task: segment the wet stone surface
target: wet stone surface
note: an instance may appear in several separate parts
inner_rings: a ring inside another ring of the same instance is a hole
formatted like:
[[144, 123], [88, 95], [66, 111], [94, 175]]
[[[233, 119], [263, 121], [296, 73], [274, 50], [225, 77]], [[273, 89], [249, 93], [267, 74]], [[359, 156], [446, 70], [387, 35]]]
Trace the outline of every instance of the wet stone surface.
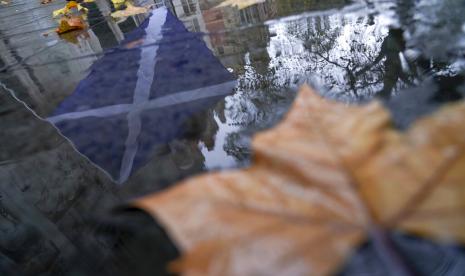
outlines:
[[[12, 0], [9, 4], [0, 4], [0, 270], [12, 275], [38, 275], [45, 274], [89, 275], [91, 271], [97, 275], [146, 275], [162, 269], [164, 263], [179, 254], [164, 232], [149, 218], [135, 211], [121, 212], [114, 211], [135, 197], [163, 189], [186, 177], [212, 170], [242, 167], [248, 165], [252, 154], [249, 144], [252, 134], [277, 124], [289, 107], [300, 84], [307, 82], [316, 87], [324, 96], [352, 104], [360, 104], [378, 98], [390, 109], [397, 127], [406, 128], [415, 120], [447, 102], [461, 100], [465, 92], [465, 2], [457, 0], [391, 0], [387, 1], [307, 0], [224, 1], [220, 0], [176, 0], [157, 3], [158, 8], [147, 14], [116, 21], [108, 15], [115, 10], [108, 0], [100, 0], [87, 4], [89, 29], [57, 36], [54, 31], [58, 24], [51, 12], [62, 7], [64, 0], [41, 6], [40, 1]], [[366, 262], [366, 252], [347, 264], [347, 274], [360, 272], [356, 262]], [[158, 256], [155, 262], [136, 255], [144, 250]], [[153, 241], [150, 248], [140, 241], [145, 239]], [[123, 247], [119, 240], [130, 240]]]

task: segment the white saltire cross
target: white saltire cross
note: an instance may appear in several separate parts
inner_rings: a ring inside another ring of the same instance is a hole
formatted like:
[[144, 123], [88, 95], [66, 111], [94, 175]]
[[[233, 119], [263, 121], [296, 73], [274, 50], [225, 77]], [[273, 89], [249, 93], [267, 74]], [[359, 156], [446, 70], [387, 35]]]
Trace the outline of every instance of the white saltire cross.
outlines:
[[133, 169], [134, 160], [138, 150], [138, 138], [140, 134], [142, 126], [140, 116], [143, 111], [166, 107], [221, 95], [229, 94], [236, 84], [235, 80], [200, 88], [178, 92], [150, 100], [150, 94], [154, 78], [157, 54], [159, 46], [155, 43], [162, 38], [162, 28], [167, 17], [167, 8], [160, 8], [153, 11], [147, 27], [151, 30], [146, 36], [142, 45], [136, 84], [134, 92], [133, 101], [131, 104], [118, 104], [80, 111], [65, 113], [47, 118], [48, 121], [54, 124], [68, 120], [74, 120], [87, 117], [109, 117], [125, 113], [128, 121], [128, 134], [125, 143], [125, 150], [123, 155], [118, 179], [113, 179], [118, 183], [123, 183], [128, 179]]

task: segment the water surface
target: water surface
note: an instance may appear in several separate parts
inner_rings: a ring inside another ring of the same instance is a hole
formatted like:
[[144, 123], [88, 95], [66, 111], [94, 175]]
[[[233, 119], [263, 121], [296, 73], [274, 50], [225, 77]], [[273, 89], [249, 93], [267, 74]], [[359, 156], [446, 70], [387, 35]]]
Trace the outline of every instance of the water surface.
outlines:
[[[101, 221], [113, 216], [112, 210], [138, 196], [163, 189], [186, 177], [207, 171], [247, 166], [251, 160], [250, 138], [255, 132], [274, 126], [287, 111], [299, 86], [306, 81], [315, 87], [323, 96], [352, 104], [362, 104], [374, 99], [381, 100], [392, 113], [396, 127], [405, 128], [418, 118], [433, 111], [444, 103], [461, 99], [465, 90], [465, 4], [458, 0], [323, 1], [307, 0], [224, 1], [220, 0], [176, 0], [156, 3], [160, 8], [150, 13], [116, 21], [108, 16], [115, 9], [105, 0], [88, 4], [90, 29], [58, 36], [53, 32], [58, 23], [51, 16], [52, 11], [63, 6], [63, 0], [42, 6], [38, 1], [12, 0], [9, 5], [0, 5], [0, 184], [0, 271], [22, 271], [33, 276], [40, 273], [65, 274], [75, 267], [76, 257], [84, 243], [102, 256], [111, 254], [115, 250], [110, 243], [95, 235]], [[124, 269], [130, 265], [118, 264], [111, 258], [104, 266]]]

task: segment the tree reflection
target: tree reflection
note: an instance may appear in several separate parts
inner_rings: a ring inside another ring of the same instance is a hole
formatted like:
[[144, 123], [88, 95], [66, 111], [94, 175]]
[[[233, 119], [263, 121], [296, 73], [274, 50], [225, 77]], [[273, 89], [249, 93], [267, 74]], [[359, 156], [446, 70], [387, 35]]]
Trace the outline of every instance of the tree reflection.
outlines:
[[[458, 65], [463, 63], [463, 57], [446, 58], [443, 51], [433, 52], [429, 50], [450, 40], [448, 48], [457, 47], [457, 35], [446, 38], [442, 36], [443, 30], [449, 21], [454, 22], [452, 28], [460, 37], [463, 20], [459, 18], [457, 10], [463, 10], [463, 6], [456, 1], [450, 0], [445, 3], [437, 2], [431, 3], [401, 0], [384, 2], [367, 2], [368, 13], [324, 14], [315, 13], [308, 16], [267, 25], [256, 24], [276, 15], [286, 15], [297, 8], [292, 6], [297, 2], [307, 4], [306, 9], [311, 10], [320, 4], [312, 1], [268, 1], [246, 8], [252, 10], [266, 9], [273, 12], [270, 17], [229, 7], [222, 10], [214, 9], [223, 19], [238, 17], [233, 26], [238, 28], [252, 21], [255, 25], [239, 31], [229, 31], [227, 24], [218, 25], [205, 16], [207, 31], [216, 33], [211, 36], [215, 52], [225, 66], [233, 69], [239, 80], [237, 94], [227, 99], [226, 113], [234, 124], [241, 126], [239, 132], [248, 133], [276, 123], [284, 112], [275, 111], [289, 104], [281, 99], [292, 99], [292, 93], [282, 93], [296, 88], [298, 84], [306, 80], [318, 85], [323, 94], [329, 97], [351, 102], [366, 101], [374, 97], [379, 97], [387, 101], [395, 100], [401, 91], [417, 86], [432, 77], [439, 87], [429, 85], [428, 89], [436, 91], [430, 102], [440, 98], [455, 99], [460, 98], [459, 87], [462, 77], [455, 75], [462, 70]], [[225, 150], [241, 159], [248, 151], [246, 143], [239, 142], [241, 136], [235, 132], [230, 135]], [[344, 1], [325, 2], [324, 8], [337, 8], [344, 4]], [[212, 5], [204, 5], [204, 16], [212, 12]], [[257, 15], [255, 19], [244, 19], [244, 13]], [[451, 50], [452, 57], [461, 51]], [[435, 23], [429, 24], [427, 18], [431, 18]], [[426, 22], [420, 22], [415, 18], [423, 18]], [[445, 87], [445, 83], [453, 84], [452, 87]]]

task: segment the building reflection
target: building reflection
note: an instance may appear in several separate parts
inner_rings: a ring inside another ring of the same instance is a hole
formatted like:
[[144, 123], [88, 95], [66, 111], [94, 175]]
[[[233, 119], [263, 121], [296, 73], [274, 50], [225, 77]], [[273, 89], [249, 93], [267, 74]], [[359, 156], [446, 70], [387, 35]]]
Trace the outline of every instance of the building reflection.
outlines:
[[276, 1], [267, 1], [242, 7], [228, 5], [220, 1], [202, 1], [201, 4], [203, 17], [205, 21], [206, 32], [210, 34], [212, 48], [217, 55], [226, 67], [231, 68], [238, 74], [242, 73], [245, 62], [245, 54], [249, 52], [253, 63], [257, 62], [257, 68], [266, 69], [268, 58], [266, 51], [266, 47], [270, 37], [267, 26], [256, 26], [244, 31], [239, 31], [242, 27], [254, 24], [258, 24], [276, 16], [277, 12]]

